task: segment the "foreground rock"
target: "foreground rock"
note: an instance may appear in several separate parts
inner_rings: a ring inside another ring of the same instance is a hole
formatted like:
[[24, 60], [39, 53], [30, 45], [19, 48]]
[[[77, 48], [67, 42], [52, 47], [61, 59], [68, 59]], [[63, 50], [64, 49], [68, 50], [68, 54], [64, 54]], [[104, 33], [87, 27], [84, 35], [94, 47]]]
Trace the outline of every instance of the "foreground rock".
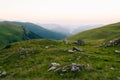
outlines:
[[6, 71], [0, 71], [0, 77], [4, 77], [8, 74], [7, 73]]
[[115, 50], [115, 54], [116, 53], [120, 54], [120, 51], [119, 50]]
[[72, 64], [61, 67], [58, 67], [61, 65], [57, 63], [56, 62], [54, 66], [52, 65], [48, 70], [48, 71], [61, 72], [59, 73], [70, 72], [74, 72], [72, 73], [77, 72], [82, 72], [82, 70], [87, 71], [93, 71], [95, 69], [93, 67], [88, 64], [87, 65], [86, 67], [84, 64], [82, 64], [72, 63]]
[[58, 67], [61, 65], [58, 63], [51, 63], [50, 68], [49, 67], [48, 71], [53, 71]]
[[74, 51], [72, 50], [68, 50], [69, 53], [74, 53]]
[[69, 44], [69, 41], [66, 39], [63, 40], [64, 44]]
[[78, 40], [77, 43], [78, 45], [83, 46], [85, 45], [85, 42], [82, 40]]
[[73, 51], [77, 51], [84, 52], [84, 50], [82, 49], [77, 48], [79, 47], [74, 46], [73, 49]]
[[120, 37], [115, 39], [114, 39], [106, 43], [105, 42], [105, 47], [109, 47], [120, 46]]

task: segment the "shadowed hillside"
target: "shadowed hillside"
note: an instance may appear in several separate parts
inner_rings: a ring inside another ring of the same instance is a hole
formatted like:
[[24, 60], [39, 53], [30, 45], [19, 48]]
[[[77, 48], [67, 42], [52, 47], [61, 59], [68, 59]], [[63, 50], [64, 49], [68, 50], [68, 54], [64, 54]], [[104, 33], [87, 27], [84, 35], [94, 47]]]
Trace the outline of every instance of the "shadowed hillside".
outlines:
[[37, 35], [41, 36], [42, 38], [49, 39], [56, 39], [57, 40], [64, 39], [66, 36], [60, 33], [54, 32], [46, 29], [38, 25], [32, 23], [26, 22], [10, 22], [12, 23], [23, 26], [23, 27], [36, 34]]
[[0, 22], [0, 46], [1, 46], [11, 43], [25, 40], [32, 39], [43, 38], [30, 31], [19, 25], [14, 24], [7, 22]]

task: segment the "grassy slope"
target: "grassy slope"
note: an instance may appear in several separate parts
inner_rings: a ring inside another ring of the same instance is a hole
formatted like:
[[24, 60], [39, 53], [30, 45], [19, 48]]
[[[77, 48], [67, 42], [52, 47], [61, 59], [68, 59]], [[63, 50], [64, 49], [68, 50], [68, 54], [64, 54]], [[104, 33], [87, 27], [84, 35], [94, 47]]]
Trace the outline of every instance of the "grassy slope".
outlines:
[[[5, 49], [0, 50], [0, 65], [2, 66], [0, 69], [2, 70], [6, 70], [8, 74], [7, 77], [1, 79], [6, 80], [115, 80], [117, 79], [115, 78], [120, 76], [120, 63], [116, 61], [119, 60], [120, 60], [120, 55], [115, 53], [114, 52], [115, 49], [120, 50], [119, 47], [101, 48], [102, 47], [96, 48], [95, 47], [90, 45], [82, 46], [78, 46], [78, 47], [83, 49], [86, 51], [83, 53], [76, 52], [73, 54], [71, 54], [67, 52], [68, 49], [72, 49], [72, 47], [76, 45], [72, 44], [66, 45], [61, 42], [48, 40], [27, 40], [29, 41], [19, 42], [12, 44], [11, 48]], [[58, 74], [53, 72], [47, 72], [48, 69], [51, 62], [57, 62], [61, 64], [62, 66], [67, 64], [76, 63], [90, 64], [91, 65], [94, 67], [95, 71], [89, 72], [82, 71], [76, 75], [73, 73], [63, 73], [63, 75]], [[25, 59], [21, 59], [19, 58], [20, 54], [17, 50], [21, 47], [25, 48], [25, 52], [20, 53], [26, 56], [26, 58]], [[46, 50], [45, 46], [50, 46], [50, 45], [52, 46], [47, 49]], [[19, 65], [19, 67], [14, 66], [17, 62]], [[115, 70], [111, 70], [110, 68], [114, 66]]]
[[23, 30], [20, 26], [12, 24], [10, 24], [6, 22], [0, 22], [0, 45], [2, 45], [7, 44], [13, 42], [20, 41], [24, 38], [22, 38], [24, 30], [23, 32]]
[[112, 39], [116, 37], [119, 37], [120, 35], [120, 22], [118, 23], [112, 24], [104, 26], [103, 27], [90, 30], [85, 31], [72, 36], [67, 39], [74, 40], [83, 39], [87, 41], [93, 40], [97, 41], [96, 40], [102, 41]]

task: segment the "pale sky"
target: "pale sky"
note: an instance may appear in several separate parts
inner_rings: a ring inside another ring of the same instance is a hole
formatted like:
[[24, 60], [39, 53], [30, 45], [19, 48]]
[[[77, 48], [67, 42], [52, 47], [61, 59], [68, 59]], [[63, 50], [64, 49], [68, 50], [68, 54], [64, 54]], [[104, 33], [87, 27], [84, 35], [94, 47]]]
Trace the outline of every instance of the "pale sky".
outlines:
[[119, 22], [120, 20], [120, 0], [0, 0], [0, 19], [9, 20], [26, 21], [28, 21], [38, 23], [53, 23], [70, 24], [95, 24], [110, 23]]

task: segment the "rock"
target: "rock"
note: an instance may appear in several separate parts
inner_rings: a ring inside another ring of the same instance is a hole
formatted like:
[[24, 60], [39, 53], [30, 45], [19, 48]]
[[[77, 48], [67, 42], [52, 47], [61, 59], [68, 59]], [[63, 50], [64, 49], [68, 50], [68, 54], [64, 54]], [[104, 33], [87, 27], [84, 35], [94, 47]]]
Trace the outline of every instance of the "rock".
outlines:
[[83, 70], [89, 71], [93, 71], [94, 70], [93, 67], [91, 67], [88, 63], [86, 68], [84, 65], [85, 64], [80, 64], [72, 63], [72, 64], [61, 67], [58, 67], [61, 65], [58, 63], [51, 63], [51, 67], [47, 70], [50, 71], [52, 71], [60, 73], [73, 72], [81, 72]]
[[50, 48], [48, 47], [50, 46], [45, 46], [46, 49]]
[[4, 76], [8, 75], [7, 74], [6, 70], [5, 72], [4, 70], [1, 74]]
[[63, 40], [64, 44], [69, 44], [68, 40], [66, 39]]
[[51, 63], [50, 68], [49, 67], [48, 71], [54, 71], [56, 69], [58, 69], [56, 68], [60, 66], [60, 64], [58, 63]]
[[110, 40], [110, 41], [105, 43], [104, 46], [106, 47], [119, 46], [120, 46], [120, 37], [112, 40]]
[[74, 53], [74, 51], [72, 50], [68, 50], [69, 53]]
[[115, 68], [113, 67], [109, 68], [112, 70], [115, 70]]
[[85, 42], [82, 40], [78, 40], [77, 43], [78, 45], [83, 46], [85, 45]]
[[116, 77], [116, 80], [120, 80], [120, 77]]
[[80, 69], [77, 65], [76, 63], [72, 63], [71, 66], [71, 71], [73, 72], [80, 71]]
[[20, 55], [20, 59], [24, 59], [25, 57], [25, 55]]
[[58, 67], [53, 66], [49, 68], [48, 71], [53, 71]]
[[6, 73], [8, 72], [4, 71], [0, 73], [0, 77], [6, 76], [8, 74]]
[[115, 54], [116, 53], [120, 54], [120, 51], [119, 50], [115, 50]]
[[58, 63], [51, 63], [51, 66], [54, 66], [57, 67], [61, 65]]
[[73, 51], [77, 51], [84, 52], [84, 50], [82, 49], [80, 49], [74, 46], [73, 49]]

